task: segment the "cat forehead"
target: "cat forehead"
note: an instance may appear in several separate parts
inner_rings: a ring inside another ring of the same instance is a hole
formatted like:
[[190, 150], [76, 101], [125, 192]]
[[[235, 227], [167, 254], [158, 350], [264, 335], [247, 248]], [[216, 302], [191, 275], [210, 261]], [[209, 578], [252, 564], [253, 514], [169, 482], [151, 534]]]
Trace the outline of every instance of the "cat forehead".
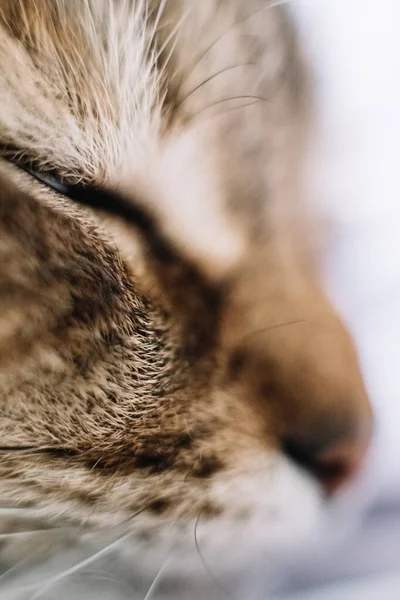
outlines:
[[[259, 60], [263, 71], [274, 80], [284, 59], [285, 37], [278, 35], [282, 28], [278, 13], [254, 2], [245, 10], [237, 0], [226, 2], [222, 8], [213, 0], [202, 3], [132, 2], [40, 0], [34, 3], [23, 0], [18, 3], [6, 2], [0, 10], [0, 108], [0, 140], [3, 145], [9, 145], [28, 160], [34, 158], [38, 167], [54, 169], [71, 181], [124, 182], [124, 173], [130, 173], [125, 186], [130, 191], [140, 179], [145, 195], [153, 196], [169, 216], [176, 206], [171, 235], [176, 239], [185, 234], [182, 244], [184, 251], [196, 246], [196, 256], [210, 264], [214, 261], [217, 272], [230, 267], [242, 252], [243, 242], [237, 234], [231, 234], [232, 223], [215, 209], [222, 204], [217, 197], [225, 185], [213, 173], [221, 156], [220, 135], [198, 135], [197, 131], [180, 122], [204, 111], [206, 124], [201, 123], [202, 131], [217, 128], [217, 119], [208, 119], [207, 107], [213, 104], [218, 107], [225, 96], [242, 96], [257, 97], [259, 75], [253, 64]], [[165, 124], [172, 114], [182, 135], [165, 135]], [[239, 136], [248, 137], [242, 126]], [[210, 237], [214, 240], [212, 249], [208, 248]], [[205, 235], [206, 229], [216, 234]], [[190, 191], [191, 203], [186, 201]]]
[[273, 2], [244, 4], [236, 0], [221, 4], [213, 0], [200, 3], [189, 1], [171, 3], [164, 0], [129, 1], [87, 0], [83, 1], [49, 0], [7, 2], [0, 6], [0, 104], [1, 108], [0, 131], [1, 141], [33, 153], [45, 164], [51, 159], [66, 177], [97, 180], [118, 172], [127, 156], [135, 158], [159, 137], [170, 119], [180, 121], [219, 105], [233, 96], [247, 102], [262, 97], [261, 72], [269, 92], [282, 74], [290, 44], [289, 34], [280, 10]]
[[7, 3], [0, 8], [0, 104], [1, 108], [0, 135], [2, 143], [16, 148], [30, 158], [30, 154], [46, 167], [50, 161], [66, 177], [93, 180], [104, 178], [120, 163], [129, 146], [143, 144], [149, 133], [159, 105], [159, 78], [152, 49], [152, 35], [148, 13], [143, 3], [123, 2], [68, 2], [43, 0], [33, 3], [27, 2]]

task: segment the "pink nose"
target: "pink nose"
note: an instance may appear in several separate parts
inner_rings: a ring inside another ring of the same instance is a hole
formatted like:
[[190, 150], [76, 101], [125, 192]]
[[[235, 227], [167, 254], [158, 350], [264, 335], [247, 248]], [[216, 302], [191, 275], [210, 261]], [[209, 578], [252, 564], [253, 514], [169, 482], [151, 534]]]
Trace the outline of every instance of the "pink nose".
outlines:
[[316, 473], [328, 494], [332, 494], [340, 488], [350, 482], [353, 478], [360, 471], [366, 457], [370, 441], [370, 437], [367, 438], [361, 437], [356, 439], [339, 442], [331, 447], [326, 449], [317, 459], [316, 468]]
[[348, 429], [341, 434], [336, 427], [334, 438], [327, 432], [332, 431], [332, 424], [326, 427], [327, 433], [325, 437], [323, 424], [313, 445], [312, 437], [308, 436], [306, 444], [304, 439], [300, 442], [293, 439], [286, 440], [284, 444], [285, 450], [295, 461], [308, 470], [318, 479], [329, 496], [350, 482], [357, 474], [363, 465], [370, 444], [372, 431], [372, 417], [364, 416], [364, 422], [354, 429], [355, 433], [349, 433]]

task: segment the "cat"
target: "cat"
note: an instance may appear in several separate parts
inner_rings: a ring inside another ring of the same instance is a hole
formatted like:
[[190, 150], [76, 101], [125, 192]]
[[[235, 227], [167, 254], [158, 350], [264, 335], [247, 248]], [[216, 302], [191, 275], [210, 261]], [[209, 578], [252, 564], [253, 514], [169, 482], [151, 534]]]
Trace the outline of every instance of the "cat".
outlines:
[[[286, 5], [266, 0], [2, 0], [0, 12], [0, 503], [5, 508], [1, 531], [71, 526], [80, 531], [123, 531], [128, 546], [139, 548], [144, 563], [151, 562], [159, 539], [176, 539], [180, 548], [193, 544], [193, 527], [202, 532], [202, 552], [210, 564], [221, 563], [221, 571], [238, 563], [244, 549], [238, 539], [253, 539], [274, 556], [284, 547], [302, 543], [320, 523], [331, 494], [358, 471], [370, 441], [372, 417], [353, 342], [319, 284], [303, 195], [303, 160], [312, 123], [312, 85]], [[33, 554], [32, 546], [6, 541], [1, 548], [5, 560]], [[35, 515], [16, 521], [15, 508]]]

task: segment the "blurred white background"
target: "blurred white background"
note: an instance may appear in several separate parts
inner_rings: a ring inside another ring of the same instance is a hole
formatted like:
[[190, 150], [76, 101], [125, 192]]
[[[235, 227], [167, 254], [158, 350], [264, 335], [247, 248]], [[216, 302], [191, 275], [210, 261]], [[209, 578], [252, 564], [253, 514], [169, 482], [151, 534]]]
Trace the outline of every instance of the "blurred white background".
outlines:
[[313, 63], [317, 93], [318, 127], [317, 138], [311, 162], [310, 178], [317, 200], [333, 230], [325, 267], [327, 284], [333, 298], [352, 329], [357, 339], [364, 371], [375, 408], [378, 423], [379, 463], [377, 493], [385, 495], [399, 495], [400, 506], [400, 1], [394, 0], [293, 0], [292, 5]]
[[[367, 466], [366, 481], [359, 489], [357, 503], [368, 511], [360, 529], [344, 546], [332, 553], [318, 553], [309, 561], [308, 574], [299, 575], [294, 587], [300, 583], [306, 588], [299, 598], [310, 600], [371, 600], [400, 598], [400, 2], [395, 0], [293, 0], [290, 4], [303, 36], [314, 71], [317, 99], [317, 134], [310, 162], [310, 183], [312, 194], [331, 228], [327, 254], [324, 259], [324, 274], [329, 292], [353, 332], [358, 344], [363, 369], [375, 410], [377, 424], [376, 443]], [[313, 586], [318, 583], [323, 586], [313, 591]]]

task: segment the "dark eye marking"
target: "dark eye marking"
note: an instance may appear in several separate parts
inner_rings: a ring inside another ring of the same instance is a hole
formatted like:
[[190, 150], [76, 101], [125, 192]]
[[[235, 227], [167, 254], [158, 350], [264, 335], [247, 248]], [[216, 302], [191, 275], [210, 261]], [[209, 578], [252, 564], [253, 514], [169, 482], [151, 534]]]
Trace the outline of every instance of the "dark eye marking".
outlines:
[[117, 192], [96, 186], [82, 183], [70, 183], [57, 176], [56, 171], [44, 171], [36, 168], [32, 162], [19, 159], [9, 149], [0, 148], [4, 158], [29, 174], [43, 184], [60, 194], [69, 198], [74, 202], [98, 210], [102, 210], [112, 215], [117, 216], [140, 229], [142, 233], [152, 247], [152, 251], [157, 255], [157, 259], [163, 262], [176, 262], [177, 256], [174, 250], [159, 232], [156, 221], [146, 210]]
[[118, 217], [135, 228], [145, 243], [154, 273], [160, 283], [160, 287], [189, 333], [186, 337], [186, 344], [183, 350], [185, 356], [195, 360], [217, 342], [220, 312], [222, 307], [222, 285], [208, 280], [197, 264], [180, 252], [171, 239], [163, 233], [162, 226], [141, 199], [126, 196], [116, 191], [93, 185], [67, 182], [58, 176], [55, 171], [44, 171], [37, 168], [33, 160], [29, 161], [18, 159], [17, 152], [0, 146], [0, 155], [28, 173], [42, 183], [75, 203]]

